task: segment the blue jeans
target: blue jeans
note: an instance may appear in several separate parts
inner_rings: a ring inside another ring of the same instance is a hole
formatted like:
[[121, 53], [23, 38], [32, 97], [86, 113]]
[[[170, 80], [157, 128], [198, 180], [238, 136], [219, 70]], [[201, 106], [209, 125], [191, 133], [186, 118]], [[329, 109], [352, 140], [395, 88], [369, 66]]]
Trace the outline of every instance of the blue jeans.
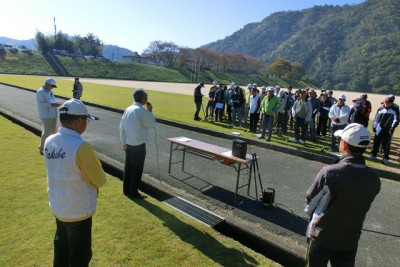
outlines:
[[325, 248], [318, 244], [314, 241], [310, 240], [308, 245], [306, 259], [306, 266], [315, 267], [326, 267], [329, 260], [332, 267], [353, 267], [355, 264], [355, 259], [357, 251], [357, 247], [353, 249], [347, 250], [336, 250]]
[[272, 128], [274, 119], [274, 115], [268, 115], [264, 114], [263, 119], [262, 131], [261, 136], [263, 139], [265, 136], [266, 128], [268, 128], [268, 139], [271, 139], [272, 133]]
[[232, 112], [232, 125], [234, 126], [236, 123], [236, 116], [237, 114], [239, 126], [241, 127], [242, 125], [242, 107], [233, 107]]

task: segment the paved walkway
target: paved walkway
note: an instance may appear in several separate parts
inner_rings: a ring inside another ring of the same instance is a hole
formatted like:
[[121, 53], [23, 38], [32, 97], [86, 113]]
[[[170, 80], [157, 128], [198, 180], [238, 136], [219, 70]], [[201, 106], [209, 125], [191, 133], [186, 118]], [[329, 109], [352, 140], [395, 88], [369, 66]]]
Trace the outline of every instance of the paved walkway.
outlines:
[[[188, 155], [186, 162], [186, 172], [182, 172], [178, 166], [173, 166], [171, 175], [168, 175], [169, 143], [165, 140], [170, 137], [184, 136], [224, 147], [231, 148], [231, 141], [159, 124], [151, 133], [147, 148], [147, 155], [145, 167], [145, 173], [178, 189], [175, 193], [187, 192], [202, 200], [202, 204], [214, 212], [228, 218], [231, 223], [241, 222], [253, 232], [265, 236], [270, 236], [283, 246], [296, 249], [305, 247], [305, 230], [308, 222], [303, 212], [305, 192], [317, 173], [323, 165], [317, 162], [310, 161], [282, 153], [254, 147], [247, 148], [249, 153], [257, 153], [260, 159], [260, 171], [263, 178], [264, 187], [273, 187], [277, 191], [275, 207], [258, 206], [254, 202], [254, 183], [251, 187], [250, 197], [246, 197], [245, 190], [240, 191], [241, 196], [238, 202], [234, 202], [235, 174], [233, 170], [219, 163]], [[382, 179], [382, 189], [367, 216], [359, 246], [359, 252], [357, 256], [357, 266], [396, 266], [400, 260], [400, 226], [398, 222], [400, 217], [400, 183]], [[124, 161], [124, 155], [119, 142], [118, 127], [121, 115], [116, 113], [96, 108], [89, 107], [89, 111], [100, 118], [100, 121], [90, 123], [84, 138], [92, 144], [97, 151], [121, 163]], [[39, 126], [41, 121], [37, 117], [35, 97], [33, 93], [6, 86], [0, 85], [0, 108], [6, 110], [24, 118]]]

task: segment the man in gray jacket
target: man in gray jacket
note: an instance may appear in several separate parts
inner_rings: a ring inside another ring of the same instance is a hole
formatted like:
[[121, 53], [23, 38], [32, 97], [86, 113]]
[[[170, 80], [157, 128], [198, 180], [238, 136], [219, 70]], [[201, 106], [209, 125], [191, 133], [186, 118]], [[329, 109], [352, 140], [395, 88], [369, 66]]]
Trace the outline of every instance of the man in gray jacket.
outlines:
[[367, 146], [370, 142], [370, 133], [362, 124], [353, 123], [334, 133], [341, 138], [339, 149], [342, 155], [335, 164], [326, 166], [319, 172], [314, 182], [306, 193], [306, 206], [305, 211], [312, 217], [307, 229], [308, 246], [306, 258], [307, 262], [306, 266], [326, 266], [329, 260], [332, 267], [341, 266], [354, 266], [359, 241], [364, 220], [371, 205], [380, 190], [381, 184], [379, 176], [365, 164], [365, 160], [363, 156]]
[[43, 154], [43, 149], [44, 143], [47, 137], [56, 132], [57, 118], [58, 114], [57, 107], [61, 105], [63, 102], [57, 101], [52, 91], [53, 88], [57, 88], [55, 80], [52, 78], [47, 78], [44, 85], [37, 91], [36, 96], [38, 112], [40, 118], [42, 122], [42, 128], [43, 128], [41, 136], [41, 141], [39, 147], [39, 151], [42, 156]]

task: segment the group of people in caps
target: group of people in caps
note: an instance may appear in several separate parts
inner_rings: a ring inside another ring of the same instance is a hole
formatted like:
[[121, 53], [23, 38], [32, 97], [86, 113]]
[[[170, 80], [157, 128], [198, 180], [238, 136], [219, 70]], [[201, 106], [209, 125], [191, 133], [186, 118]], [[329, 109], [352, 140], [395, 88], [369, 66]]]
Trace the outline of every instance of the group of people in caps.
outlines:
[[[233, 83], [229, 86], [214, 81], [208, 93], [208, 100], [204, 112], [205, 119], [212, 121], [227, 121], [231, 127], [244, 127], [252, 133], [259, 133], [259, 139], [266, 139], [267, 142], [271, 141], [272, 135], [276, 134], [280, 136], [288, 134], [288, 127], [294, 131], [293, 143], [305, 144], [308, 139], [316, 143], [318, 137], [329, 138], [326, 132], [330, 132], [330, 152], [338, 152], [338, 138], [333, 134], [337, 131], [344, 129], [349, 123], [358, 123], [368, 128], [372, 106], [366, 94], [362, 94], [360, 98], [354, 99], [350, 105], [346, 105], [346, 95], [342, 94], [336, 99], [333, 95], [333, 90], [321, 90], [318, 97], [316, 90], [309, 87], [295, 90], [290, 85], [282, 91], [280, 85], [272, 86], [262, 86], [260, 91], [257, 84], [248, 84], [246, 90]], [[391, 138], [399, 120], [399, 107], [394, 103], [395, 95], [389, 95], [378, 110], [373, 123], [375, 134], [374, 148], [371, 153], [371, 159], [375, 159], [379, 150], [383, 149], [384, 155], [382, 163], [387, 164], [389, 160]], [[201, 89], [204, 88], [204, 83], [199, 83], [194, 92], [196, 107], [194, 120], [201, 120], [199, 115], [202, 104], [202, 96]]]

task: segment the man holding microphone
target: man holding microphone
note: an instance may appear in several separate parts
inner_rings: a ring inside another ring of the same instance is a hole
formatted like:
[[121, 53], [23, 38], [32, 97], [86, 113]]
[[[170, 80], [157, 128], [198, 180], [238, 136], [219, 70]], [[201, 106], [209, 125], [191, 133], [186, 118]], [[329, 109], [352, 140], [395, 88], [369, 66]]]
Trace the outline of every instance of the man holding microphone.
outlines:
[[[153, 108], [148, 99], [147, 93], [143, 89], [139, 89], [134, 92], [133, 96], [135, 102], [125, 110], [121, 120], [119, 128], [120, 130], [120, 139], [123, 146], [123, 149], [126, 153], [125, 165], [123, 179], [123, 192], [129, 199], [142, 199], [147, 197], [145, 195], [141, 195], [138, 191], [142, 176], [146, 153], [147, 130], [156, 126], [156, 120], [152, 113]], [[145, 105], [147, 109], [144, 108]]]

